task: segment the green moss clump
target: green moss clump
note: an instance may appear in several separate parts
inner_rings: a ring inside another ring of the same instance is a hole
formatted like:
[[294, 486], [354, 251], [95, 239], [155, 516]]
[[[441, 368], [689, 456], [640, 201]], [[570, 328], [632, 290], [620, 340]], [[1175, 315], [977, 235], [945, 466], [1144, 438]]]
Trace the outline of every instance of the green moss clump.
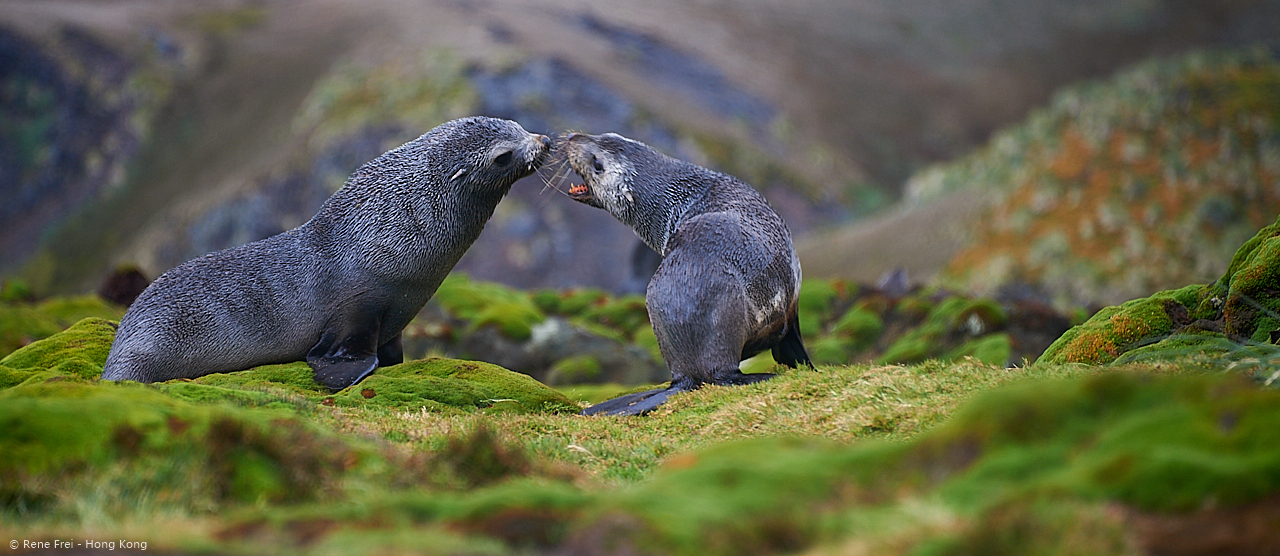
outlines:
[[956, 358], [981, 354], [983, 361], [993, 364], [1005, 364], [1008, 355], [998, 361], [985, 359], [998, 357], [1002, 350], [1000, 346], [1009, 344], [1007, 335], [1001, 340], [999, 336], [971, 345], [965, 343], [1004, 327], [1008, 317], [999, 305], [989, 299], [970, 299], [958, 296], [951, 296], [931, 307], [923, 323], [900, 336], [885, 352], [880, 358], [881, 363], [915, 363], [931, 358]]
[[645, 297], [641, 295], [633, 294], [610, 299], [604, 303], [592, 305], [581, 312], [581, 319], [598, 323], [617, 330], [626, 338], [631, 338], [637, 330], [650, 326]]
[[830, 280], [809, 279], [802, 283], [798, 299], [798, 303], [801, 337], [815, 337], [823, 331], [823, 325], [830, 317], [832, 300], [836, 298], [838, 294], [836, 287]]
[[1224, 276], [1212, 284], [1187, 286], [1103, 309], [1083, 324], [1072, 328], [1047, 349], [1038, 360], [1050, 363], [1110, 363], [1119, 359], [1130, 361], [1210, 355], [1236, 360], [1268, 350], [1272, 333], [1280, 329], [1280, 222], [1279, 218], [1276, 223], [1263, 229], [1238, 250]]
[[524, 340], [529, 338], [533, 326], [545, 320], [545, 315], [527, 293], [494, 283], [472, 281], [464, 274], [450, 274], [437, 290], [431, 301], [458, 317], [470, 321], [470, 332], [484, 325], [493, 325], [507, 337], [517, 340]]
[[82, 320], [66, 330], [30, 344], [0, 359], [0, 365], [19, 370], [47, 370], [70, 378], [89, 380], [97, 378], [101, 373], [114, 338], [117, 324], [97, 317]]
[[589, 355], [580, 355], [566, 358], [557, 362], [552, 366], [547, 375], [547, 383], [553, 386], [596, 382], [602, 371], [601, 365], [597, 359]]
[[607, 293], [597, 288], [578, 288], [565, 291], [561, 294], [557, 303], [557, 309], [560, 314], [571, 316], [577, 316], [594, 307], [602, 306], [608, 302], [609, 297]]
[[989, 365], [1003, 366], [1009, 363], [1012, 353], [1012, 339], [1005, 333], [996, 333], [971, 340], [963, 344], [947, 354], [944, 358], [951, 361], [961, 360], [966, 357], [971, 357]]
[[[528, 376], [487, 363], [439, 358], [426, 358], [380, 369], [364, 381], [343, 392], [344, 399], [351, 402], [400, 407], [417, 407], [414, 400], [429, 400], [460, 407], [484, 407], [498, 404], [505, 410], [511, 406], [499, 402], [515, 402], [519, 411], [536, 412], [578, 412], [578, 406], [561, 394]], [[371, 389], [380, 384], [384, 384], [383, 388], [398, 394], [380, 400], [377, 395], [365, 399], [364, 390]], [[410, 385], [414, 381], [422, 382], [421, 386]], [[352, 396], [358, 396], [365, 401], [356, 400]], [[382, 379], [396, 379], [384, 383]]]
[[[1263, 229], [1237, 252], [1228, 271], [1230, 276], [1229, 289], [1224, 308], [1224, 331], [1227, 335], [1242, 338], [1268, 338], [1280, 316], [1280, 218], [1276, 223]], [[1259, 325], [1267, 325], [1264, 329]]]
[[846, 337], [851, 341], [851, 349], [856, 350], [862, 350], [871, 346], [880, 336], [884, 328], [884, 324], [880, 316], [860, 304], [848, 310], [835, 324], [833, 328], [833, 333]]
[[35, 305], [19, 301], [0, 301], [0, 358], [27, 344], [50, 336], [83, 319], [92, 317], [102, 319], [118, 321], [123, 315], [123, 311], [110, 305], [95, 295], [53, 298]]
[[56, 319], [24, 304], [12, 304], [0, 302], [0, 358], [34, 341], [50, 336], [62, 330]]
[[494, 302], [485, 307], [474, 315], [467, 333], [486, 325], [493, 325], [506, 337], [519, 341], [527, 340], [531, 335], [533, 326], [545, 320], [545, 316], [535, 307], [525, 302]]
[[66, 327], [87, 318], [96, 318], [118, 322], [124, 316], [124, 310], [109, 303], [97, 295], [85, 295], [68, 297], [54, 297], [35, 306], [36, 310], [52, 317], [62, 326]]

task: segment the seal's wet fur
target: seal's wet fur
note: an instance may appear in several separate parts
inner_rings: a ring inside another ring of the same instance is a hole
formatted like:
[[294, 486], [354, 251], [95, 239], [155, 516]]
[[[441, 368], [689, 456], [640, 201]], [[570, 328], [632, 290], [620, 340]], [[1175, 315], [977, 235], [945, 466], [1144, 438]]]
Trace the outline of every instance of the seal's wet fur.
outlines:
[[670, 387], [616, 398], [584, 410], [584, 414], [644, 414], [661, 404], [673, 393], [695, 389], [704, 384], [735, 385], [770, 379], [772, 374], [742, 374], [737, 367], [742, 360], [769, 349], [776, 361], [790, 366], [811, 365], [799, 333], [797, 305], [802, 270], [787, 227], [762, 196], [745, 183], [733, 177], [667, 156], [642, 143], [612, 133], [600, 135], [573, 134], [559, 142], [556, 147], [585, 182], [570, 189], [569, 195], [576, 200], [605, 210], [636, 231], [637, 235], [663, 258], [647, 289], [645, 299], [660, 349], [674, 379]]
[[448, 122], [360, 167], [309, 222], [279, 235], [191, 260], [163, 274], [138, 297], [122, 320], [101, 377], [110, 380], [161, 381], [306, 359], [318, 380], [335, 391], [360, 381], [377, 367], [401, 362], [400, 334], [478, 235], [513, 182], [534, 172], [550, 151], [550, 139], [528, 132], [512, 121], [474, 116]]

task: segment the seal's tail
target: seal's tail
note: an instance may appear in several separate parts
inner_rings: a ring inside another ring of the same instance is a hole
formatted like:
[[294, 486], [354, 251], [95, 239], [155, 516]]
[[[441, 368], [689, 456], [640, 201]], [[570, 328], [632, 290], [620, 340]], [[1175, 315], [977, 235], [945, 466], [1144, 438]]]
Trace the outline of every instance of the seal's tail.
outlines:
[[774, 360], [792, 368], [798, 368], [799, 364], [814, 367], [803, 344], [800, 334], [797, 315], [792, 317], [787, 324], [787, 330], [781, 340], [771, 351]]

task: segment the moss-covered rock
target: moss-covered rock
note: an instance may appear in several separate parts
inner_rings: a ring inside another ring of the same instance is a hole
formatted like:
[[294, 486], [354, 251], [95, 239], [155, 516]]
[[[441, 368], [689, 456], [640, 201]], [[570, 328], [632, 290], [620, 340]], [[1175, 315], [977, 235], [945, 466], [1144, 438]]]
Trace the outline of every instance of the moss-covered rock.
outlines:
[[0, 300], [0, 358], [34, 341], [48, 337], [83, 319], [92, 317], [102, 319], [118, 321], [123, 315], [123, 310], [107, 303], [99, 297], [94, 295], [53, 298], [37, 304], [33, 304], [18, 300], [8, 301]]
[[341, 405], [372, 405], [415, 409], [439, 405], [457, 407], [492, 407], [523, 412], [576, 412], [581, 408], [560, 393], [523, 374], [516, 373], [488, 363], [438, 358], [428, 358], [380, 369], [360, 383], [337, 394], [334, 399]]
[[996, 349], [1002, 342], [1007, 345], [1007, 336], [1002, 340], [997, 337], [983, 344], [965, 345], [969, 341], [1002, 329], [1007, 321], [1007, 313], [996, 303], [987, 299], [972, 299], [959, 296], [950, 296], [930, 308], [927, 316], [921, 324], [901, 335], [880, 357], [880, 361], [886, 363], [913, 363], [932, 358], [957, 358], [967, 356], [977, 358], [988, 364], [1003, 365], [1007, 363], [1011, 349]]
[[1264, 228], [1238, 250], [1224, 276], [1212, 284], [1187, 286], [1103, 309], [1083, 324], [1071, 329], [1045, 351], [1040, 360], [1051, 363], [1108, 363], [1121, 359], [1131, 361], [1206, 355], [1235, 360], [1251, 356], [1270, 357], [1274, 351], [1275, 335], [1280, 329], [1280, 222], [1279, 218], [1276, 223]]
[[15, 370], [28, 372], [47, 371], [63, 377], [78, 380], [91, 380], [100, 376], [116, 330], [116, 323], [99, 318], [86, 318], [66, 330], [30, 344], [0, 359], [0, 366]]
[[431, 301], [456, 316], [470, 322], [469, 332], [486, 325], [494, 326], [510, 339], [524, 340], [529, 338], [532, 326], [545, 320], [545, 315], [527, 293], [502, 286], [496, 283], [471, 281], [466, 275], [454, 273], [449, 275], [437, 290]]

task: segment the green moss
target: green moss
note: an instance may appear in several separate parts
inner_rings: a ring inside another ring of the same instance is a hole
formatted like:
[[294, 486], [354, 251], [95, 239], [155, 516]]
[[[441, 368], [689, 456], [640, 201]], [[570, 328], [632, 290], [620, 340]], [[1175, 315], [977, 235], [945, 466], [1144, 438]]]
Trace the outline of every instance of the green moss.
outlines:
[[327, 388], [314, 380], [313, 371], [304, 361], [283, 364], [260, 366], [250, 370], [228, 373], [218, 373], [207, 375], [193, 379], [195, 383], [212, 386], [245, 390], [255, 389], [260, 390], [278, 390], [302, 395], [329, 394]]
[[83, 295], [85, 296], [56, 297], [43, 302], [36, 306], [36, 310], [52, 317], [65, 328], [85, 318], [95, 318], [119, 322], [125, 311], [110, 304], [96, 295]]
[[800, 325], [802, 337], [815, 337], [823, 331], [823, 324], [829, 319], [831, 310], [831, 303], [837, 296], [837, 290], [831, 281], [827, 280], [809, 279], [802, 283], [798, 301]]
[[807, 342], [808, 352], [812, 360], [818, 364], [846, 364], [850, 363], [852, 348], [849, 341], [836, 336], [822, 336]]
[[532, 327], [545, 320], [545, 316], [535, 307], [528, 303], [522, 302], [494, 302], [485, 307], [474, 315], [467, 333], [473, 332], [477, 328], [487, 325], [496, 326], [506, 337], [519, 341], [527, 340], [531, 335]]
[[64, 331], [30, 344], [0, 359], [0, 364], [15, 369], [31, 369], [54, 370], [67, 376], [82, 380], [94, 379], [100, 375], [115, 334], [116, 323], [98, 318], [89, 318], [81, 321]]
[[542, 289], [536, 291], [531, 294], [531, 299], [538, 308], [546, 314], [555, 314], [560, 313], [560, 301], [561, 297], [559, 291], [550, 289]]
[[42, 339], [59, 332], [63, 327], [58, 324], [57, 320], [25, 304], [12, 304], [0, 302], [0, 358], [36, 340]]
[[352, 406], [375, 406], [417, 410], [423, 408], [437, 412], [445, 407], [478, 407], [496, 398], [491, 390], [473, 382], [427, 375], [404, 378], [374, 374], [356, 385], [336, 394], [334, 398], [337, 405]]
[[998, 333], [985, 336], [968, 341], [946, 355], [945, 358], [952, 361], [962, 359], [966, 357], [971, 357], [989, 365], [1002, 366], [1009, 364], [1012, 351], [1012, 342], [1007, 333]]
[[118, 321], [123, 315], [123, 311], [108, 304], [96, 295], [54, 298], [36, 305], [19, 302], [0, 302], [0, 358], [33, 341], [46, 338], [83, 319], [92, 317], [102, 319]]
[[574, 316], [579, 315], [590, 309], [605, 305], [609, 299], [608, 293], [596, 288], [578, 288], [564, 291], [560, 296], [557, 305], [559, 314]]
[[848, 310], [835, 324], [831, 332], [850, 338], [853, 350], [862, 350], [871, 346], [880, 336], [884, 328], [884, 323], [877, 314], [861, 305], [858, 305]]
[[469, 330], [473, 331], [480, 326], [494, 325], [507, 337], [517, 340], [526, 340], [530, 335], [532, 326], [545, 320], [545, 316], [528, 294], [494, 283], [472, 281], [464, 274], [450, 274], [437, 290], [431, 301], [460, 318], [470, 321]]
[[[1165, 359], [1213, 354], [1226, 357], [1228, 361], [1239, 360], [1248, 350], [1245, 345], [1269, 343], [1271, 332], [1280, 329], [1280, 218], [1277, 223], [1262, 230], [1238, 250], [1226, 274], [1213, 284], [1187, 286], [1103, 309], [1083, 324], [1072, 328], [1047, 349], [1038, 360], [1050, 363], [1076, 362], [1097, 364], [1113, 362], [1120, 358], [1126, 361]], [[1174, 315], [1188, 324], [1198, 321], [1218, 322], [1223, 334], [1193, 329], [1176, 333]], [[1130, 350], [1138, 351], [1131, 357], [1125, 357]]]
[[366, 448], [352, 446], [297, 421], [279, 416], [179, 401], [154, 388], [126, 383], [83, 384], [64, 381], [21, 385], [0, 393], [0, 450], [7, 455], [0, 464], [6, 500], [46, 501], [59, 484], [97, 475], [102, 478], [98, 488], [110, 488], [123, 494], [125, 499], [107, 501], [108, 506], [126, 508], [138, 503], [185, 507], [231, 500], [280, 502], [307, 500], [335, 485], [333, 481], [367, 453]]
[[572, 384], [596, 382], [601, 373], [602, 368], [598, 360], [594, 357], [587, 355], [580, 355], [566, 358], [556, 362], [548, 372], [546, 380], [548, 384], [554, 386]]
[[[980, 360], [994, 364], [1005, 364], [1008, 356], [995, 361], [1001, 353], [1010, 350], [1008, 336], [997, 335], [987, 338], [992, 331], [1004, 326], [1008, 317], [997, 303], [987, 299], [971, 299], [953, 295], [932, 306], [921, 324], [899, 336], [880, 358], [881, 363], [915, 363], [931, 358], [944, 357], [950, 359], [981, 354]], [[983, 357], [994, 359], [989, 361]]]
[[925, 334], [913, 334], [909, 332], [895, 340], [879, 359], [881, 363], [905, 364], [919, 362], [935, 357], [935, 344]]
[[[484, 397], [476, 401], [473, 405], [491, 404], [498, 401], [509, 400], [516, 402], [523, 411], [536, 412], [578, 412], [578, 407], [561, 394], [526, 375], [514, 372], [488, 363], [438, 358], [428, 358], [379, 369], [370, 379], [379, 376], [402, 379], [422, 379], [433, 378], [464, 383], [467, 396], [483, 393]], [[353, 391], [362, 389], [362, 383], [348, 390]], [[445, 383], [431, 381], [438, 386]]]
[[1230, 275], [1230, 286], [1224, 309], [1224, 330], [1227, 334], [1245, 338], [1251, 338], [1258, 329], [1261, 319], [1268, 318], [1275, 319], [1280, 318], [1280, 218], [1276, 224], [1262, 230], [1237, 254], [1244, 254], [1232, 263], [1234, 271]]
[[595, 304], [583, 310], [580, 314], [582, 319], [595, 322], [619, 331], [626, 338], [632, 337], [639, 328], [650, 326], [646, 304], [644, 296], [633, 294], [610, 299], [602, 304]]

